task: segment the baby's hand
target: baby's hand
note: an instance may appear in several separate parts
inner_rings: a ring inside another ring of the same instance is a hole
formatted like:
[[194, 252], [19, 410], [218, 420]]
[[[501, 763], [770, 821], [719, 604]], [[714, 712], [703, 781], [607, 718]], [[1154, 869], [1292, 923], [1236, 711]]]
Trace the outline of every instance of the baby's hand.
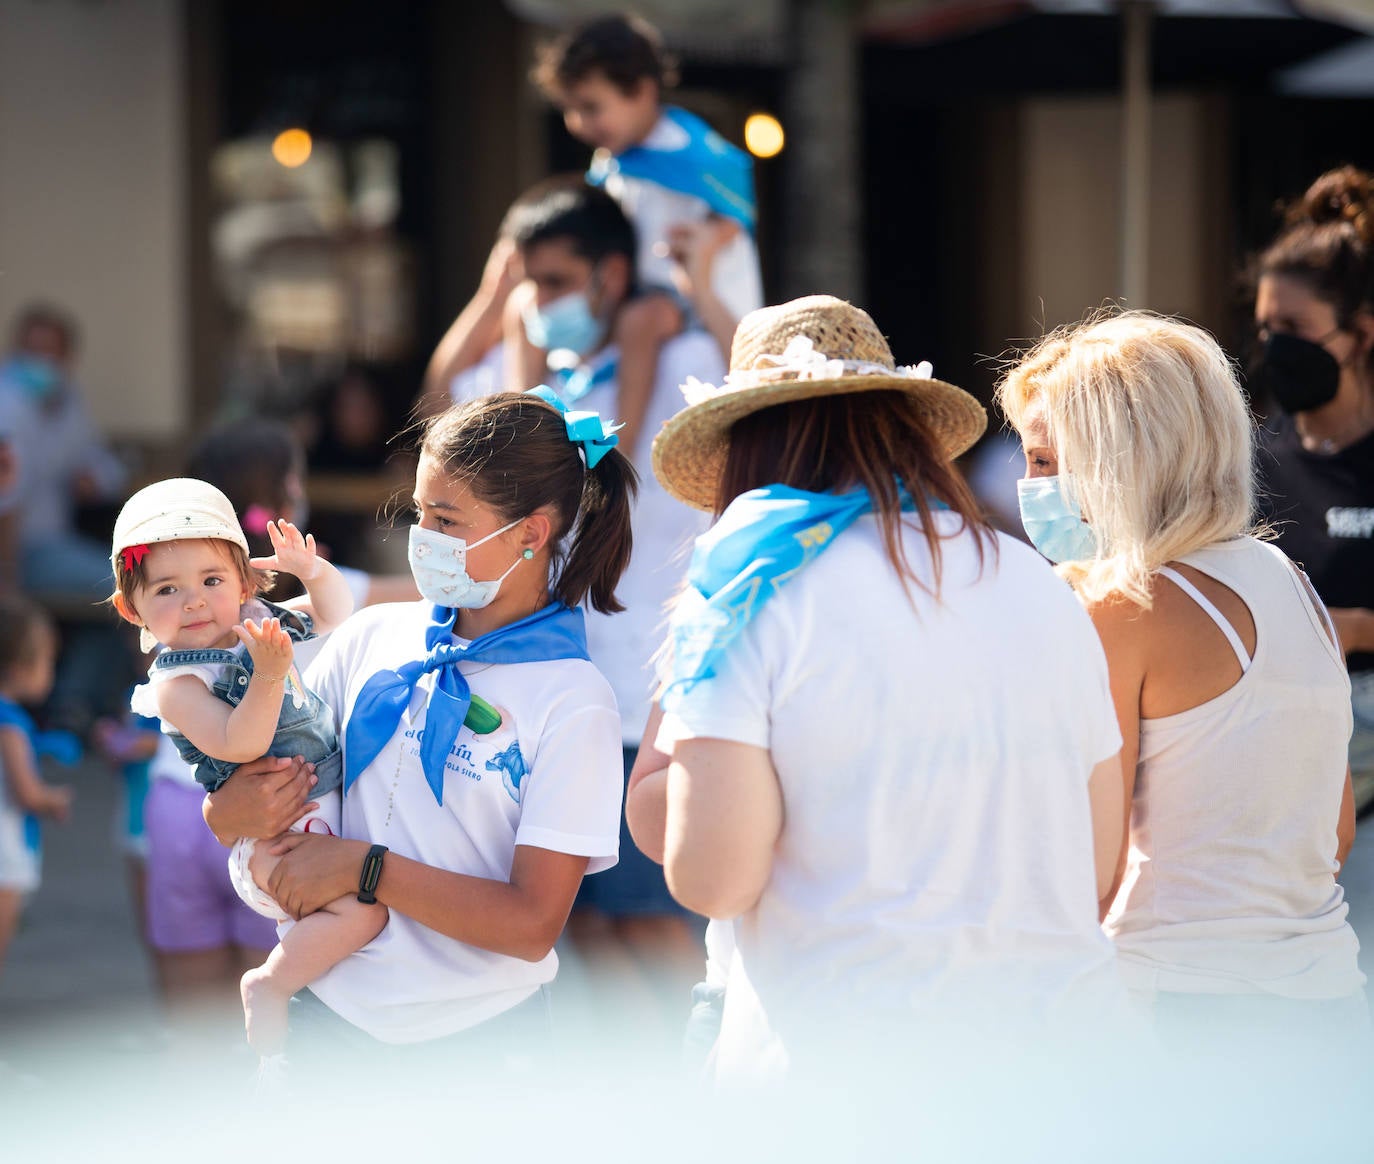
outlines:
[[251, 565], [256, 568], [270, 570], [280, 570], [295, 576], [303, 583], [311, 582], [318, 571], [320, 563], [313, 535], [304, 535], [291, 523], [284, 520], [267, 522], [267, 530], [274, 552], [272, 556], [251, 559]]
[[291, 666], [293, 658], [293, 648], [289, 635], [281, 627], [279, 618], [264, 618], [259, 625], [249, 619], [233, 629], [246, 648], [254, 664], [254, 673], [260, 675], [265, 679], [284, 679]]

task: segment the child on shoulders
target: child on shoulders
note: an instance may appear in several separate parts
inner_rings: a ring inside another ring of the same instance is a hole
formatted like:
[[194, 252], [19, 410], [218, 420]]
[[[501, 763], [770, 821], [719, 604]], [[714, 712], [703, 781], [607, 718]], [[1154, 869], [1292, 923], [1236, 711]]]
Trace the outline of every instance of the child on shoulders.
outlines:
[[[726, 358], [738, 318], [764, 304], [754, 232], [756, 216], [751, 159], [692, 113], [663, 103], [664, 92], [676, 79], [656, 29], [637, 17], [616, 15], [591, 21], [545, 47], [533, 76], [546, 97], [562, 109], [569, 133], [596, 150], [587, 180], [611, 193], [636, 228], [638, 296], [620, 312], [610, 338], [620, 351], [618, 416], [633, 432], [651, 394], [660, 348], [688, 325], [703, 327], [714, 336]], [[520, 327], [521, 291], [515, 291], [506, 314], [507, 345], [522, 348], [521, 388], [544, 382], [548, 353], [529, 343]]]

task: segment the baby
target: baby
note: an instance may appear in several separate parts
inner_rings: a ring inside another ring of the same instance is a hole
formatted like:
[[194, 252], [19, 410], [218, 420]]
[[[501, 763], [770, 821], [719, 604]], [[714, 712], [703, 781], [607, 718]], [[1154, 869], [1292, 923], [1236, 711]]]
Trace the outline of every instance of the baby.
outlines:
[[[292, 644], [332, 629], [352, 612], [352, 595], [340, 572], [317, 555], [314, 540], [286, 521], [268, 523], [273, 556], [250, 559], [246, 538], [229, 501], [219, 490], [199, 480], [173, 479], [153, 484], [130, 497], [116, 521], [112, 557], [116, 587], [111, 601], [122, 618], [142, 628], [143, 648], [164, 647], [130, 701], [135, 713], [158, 717], [207, 792], [217, 790], [242, 763], [265, 755], [302, 756], [316, 765], [318, 808], [297, 821], [292, 830], [339, 833], [341, 754], [331, 711], [299, 681]], [[338, 899], [290, 927], [262, 966], [245, 974], [241, 983], [249, 1042], [264, 1056], [281, 1052], [284, 1042], [289, 998], [379, 933], [388, 919], [384, 907], [364, 905], [351, 896]], [[231, 849], [229, 872], [239, 894], [257, 912], [281, 922], [290, 919], [264, 889], [276, 863], [267, 846], [242, 838]], [[259, 599], [272, 569], [298, 576], [308, 594], [280, 606]]]

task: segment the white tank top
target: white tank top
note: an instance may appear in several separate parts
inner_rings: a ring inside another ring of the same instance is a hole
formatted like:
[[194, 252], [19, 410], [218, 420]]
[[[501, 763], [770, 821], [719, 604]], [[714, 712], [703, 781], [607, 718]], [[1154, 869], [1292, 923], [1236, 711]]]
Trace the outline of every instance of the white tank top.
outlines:
[[1303, 999], [1339, 998], [1358, 992], [1365, 981], [1357, 966], [1358, 941], [1346, 918], [1348, 908], [1336, 879], [1336, 831], [1352, 723], [1349, 680], [1343, 662], [1295, 569], [1278, 549], [1251, 538], [1213, 545], [1180, 560], [1230, 588], [1246, 603], [1256, 627], [1256, 645], [1252, 660], [1227, 619], [1177, 572], [1165, 570], [1218, 624], [1241, 660], [1243, 677], [1223, 694], [1180, 714], [1142, 721], [1126, 875], [1105, 927], [1116, 942], [1123, 976], [1132, 990], [1204, 993], [1269, 993]]

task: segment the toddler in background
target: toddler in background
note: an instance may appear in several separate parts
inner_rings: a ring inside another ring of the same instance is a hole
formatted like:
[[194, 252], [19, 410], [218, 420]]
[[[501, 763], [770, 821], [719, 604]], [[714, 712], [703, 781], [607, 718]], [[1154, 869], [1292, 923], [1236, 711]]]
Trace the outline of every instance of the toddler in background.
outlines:
[[39, 887], [41, 871], [40, 817], [65, 822], [74, 796], [71, 787], [48, 784], [43, 780], [38, 767], [39, 735], [24, 706], [41, 704], [52, 687], [57, 649], [57, 634], [49, 616], [38, 606], [20, 597], [0, 597], [0, 970], [16, 930], [26, 897]]
[[[158, 716], [206, 791], [217, 791], [241, 763], [264, 755], [301, 756], [317, 766], [316, 805], [292, 829], [339, 834], [342, 759], [332, 712], [301, 683], [292, 645], [333, 628], [353, 611], [352, 594], [337, 570], [317, 555], [314, 540], [286, 521], [268, 523], [272, 556], [250, 559], [247, 541], [229, 500], [210, 484], [193, 479], [173, 479], [149, 486], [129, 499], [116, 521], [112, 558], [116, 586], [112, 601], [121, 617], [142, 628], [143, 647], [164, 646], [130, 703], [136, 713]], [[386, 923], [386, 910], [364, 906], [349, 895], [291, 926], [263, 965], [245, 974], [241, 984], [249, 1041], [264, 1057], [280, 1053], [285, 1042], [287, 1000], [344, 957], [373, 939]], [[276, 863], [269, 847], [241, 838], [230, 851], [230, 875], [239, 894], [256, 911], [280, 922], [290, 920], [264, 888]], [[279, 570], [294, 574], [306, 588], [306, 595], [279, 606], [256, 597], [271, 583], [260, 571]]]

